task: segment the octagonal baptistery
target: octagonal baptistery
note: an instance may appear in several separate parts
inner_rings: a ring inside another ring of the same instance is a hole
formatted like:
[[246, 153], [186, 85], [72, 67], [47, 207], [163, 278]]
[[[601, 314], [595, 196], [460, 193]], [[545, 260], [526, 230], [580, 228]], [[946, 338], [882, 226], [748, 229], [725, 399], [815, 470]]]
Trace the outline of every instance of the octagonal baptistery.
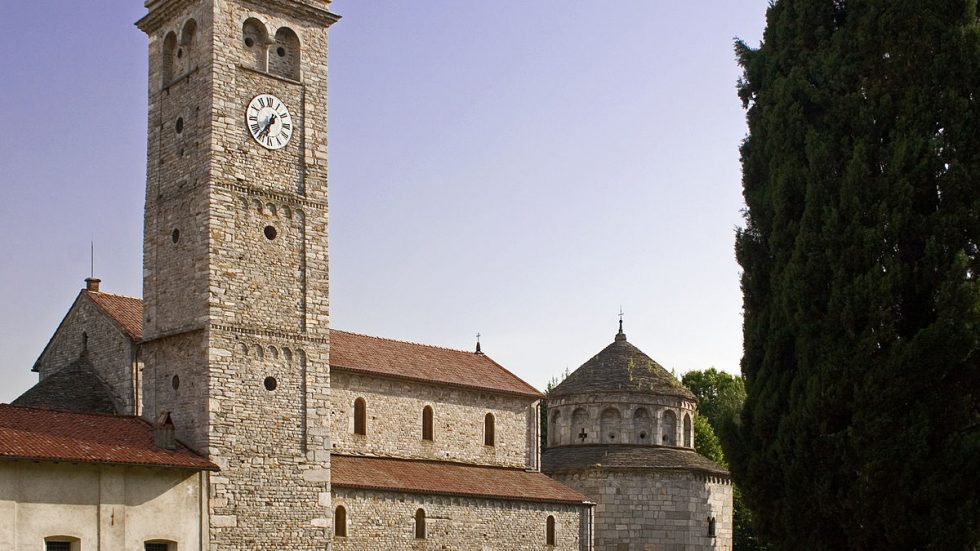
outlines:
[[697, 398], [658, 363], [628, 342], [621, 327], [613, 342], [576, 370], [548, 394], [548, 445], [542, 455], [542, 471], [595, 501], [594, 538], [596, 551], [681, 551], [711, 549], [732, 550], [732, 489], [729, 471], [695, 452], [693, 422]]

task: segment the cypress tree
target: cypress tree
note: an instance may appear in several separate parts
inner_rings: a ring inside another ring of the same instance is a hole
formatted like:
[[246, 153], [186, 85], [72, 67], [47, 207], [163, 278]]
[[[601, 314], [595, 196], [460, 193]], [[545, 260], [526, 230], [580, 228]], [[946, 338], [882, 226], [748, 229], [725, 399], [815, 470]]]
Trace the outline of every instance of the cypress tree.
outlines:
[[770, 5], [763, 42], [756, 50], [737, 42], [736, 49], [744, 73], [738, 90], [747, 112], [749, 134], [741, 147], [746, 220], [735, 241], [744, 297], [744, 352], [742, 368], [748, 394], [739, 425], [725, 442], [729, 461], [762, 536], [779, 549], [973, 549], [980, 546], [980, 297], [977, 281], [980, 226], [980, 36], [976, 0], [776, 0]]

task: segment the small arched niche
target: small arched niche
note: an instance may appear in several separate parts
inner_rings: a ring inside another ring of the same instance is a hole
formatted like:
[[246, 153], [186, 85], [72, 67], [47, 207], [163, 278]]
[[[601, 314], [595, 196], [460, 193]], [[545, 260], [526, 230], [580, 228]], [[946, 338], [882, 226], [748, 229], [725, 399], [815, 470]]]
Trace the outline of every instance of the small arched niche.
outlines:
[[676, 435], [677, 420], [675, 413], [671, 410], [666, 410], [663, 414], [663, 424], [662, 445], [667, 446], [677, 446]]
[[267, 69], [267, 54], [269, 41], [268, 36], [268, 32], [264, 24], [255, 18], [247, 18], [243, 25], [242, 32], [242, 41], [244, 49], [246, 53], [246, 63], [257, 70], [264, 71]]
[[685, 414], [684, 417], [683, 427], [684, 435], [684, 447], [693, 448], [693, 431], [692, 422], [690, 414]]
[[561, 418], [560, 411], [556, 410], [551, 415], [550, 423], [548, 427], [548, 441], [551, 446], [557, 446], [561, 445], [561, 437], [560, 428]]
[[648, 445], [653, 443], [653, 421], [649, 411], [645, 408], [638, 408], [634, 411], [633, 418], [633, 431], [635, 444]]
[[276, 32], [274, 40], [268, 55], [268, 72], [278, 76], [284, 77], [292, 80], [299, 81], [301, 76], [300, 70], [301, 62], [301, 48], [299, 38], [293, 30], [287, 27], [282, 27]]
[[584, 444], [590, 436], [589, 417], [587, 411], [583, 408], [576, 408], [572, 415], [571, 439], [573, 443]]
[[601, 442], [610, 444], [621, 443], [620, 433], [622, 416], [618, 409], [611, 407], [604, 409], [600, 418], [600, 430]]

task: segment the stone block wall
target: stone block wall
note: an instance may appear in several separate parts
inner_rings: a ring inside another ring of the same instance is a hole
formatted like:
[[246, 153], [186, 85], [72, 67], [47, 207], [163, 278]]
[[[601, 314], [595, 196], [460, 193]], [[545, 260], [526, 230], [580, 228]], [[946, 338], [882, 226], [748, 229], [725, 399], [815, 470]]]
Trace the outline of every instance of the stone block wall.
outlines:
[[[587, 548], [587, 539], [580, 534], [582, 515], [588, 515], [588, 506], [429, 495], [334, 488], [334, 506], [346, 507], [347, 523], [347, 537], [333, 537], [332, 551], [448, 550], [459, 551], [577, 551]], [[420, 507], [426, 513], [426, 538], [415, 538], [415, 514]], [[549, 515], [556, 518], [556, 545], [546, 545], [546, 523]]]
[[[537, 450], [531, 446], [535, 418], [534, 398], [507, 395], [371, 376], [337, 369], [332, 373], [331, 390], [331, 430], [333, 438], [333, 451], [341, 453], [439, 460], [514, 467], [535, 467], [537, 463], [533, 456]], [[354, 434], [353, 405], [356, 398], [365, 398], [367, 415], [367, 435]], [[422, 411], [427, 405], [433, 408], [433, 441], [422, 440]], [[484, 445], [484, 425], [487, 412], [493, 414], [495, 427], [495, 446]]]
[[[594, 516], [595, 548], [600, 551], [671, 551], [732, 550], [732, 486], [727, 479], [702, 476], [693, 472], [661, 471], [650, 469], [626, 469], [606, 470], [595, 468], [580, 473], [551, 475], [556, 480], [590, 497], [596, 504]], [[708, 518], [715, 518], [715, 537], [708, 536]]]
[[113, 400], [120, 413], [133, 415], [138, 413], [138, 394], [134, 374], [138, 374], [140, 367], [136, 344], [85, 295], [86, 291], [82, 291], [34, 366], [41, 380], [78, 360], [83, 349], [87, 349], [90, 361], [98, 376], [111, 388]]
[[[300, 0], [174, 0], [147, 3], [151, 13], [140, 24], [150, 37], [150, 127], [146, 218], [144, 295], [146, 302], [147, 370], [155, 379], [145, 384], [157, 412], [172, 409], [178, 436], [222, 467], [212, 478], [209, 503], [211, 551], [283, 549], [323, 551], [330, 533], [328, 307], [326, 137], [326, 29], [333, 17], [323, 11], [329, 3]], [[252, 140], [246, 124], [247, 103], [257, 94], [276, 94], [289, 108], [295, 126], [288, 146], [270, 152]], [[245, 36], [246, 21], [261, 25], [265, 34]], [[184, 41], [189, 27], [197, 34], [194, 40]], [[174, 374], [180, 376], [180, 388], [171, 388]]]

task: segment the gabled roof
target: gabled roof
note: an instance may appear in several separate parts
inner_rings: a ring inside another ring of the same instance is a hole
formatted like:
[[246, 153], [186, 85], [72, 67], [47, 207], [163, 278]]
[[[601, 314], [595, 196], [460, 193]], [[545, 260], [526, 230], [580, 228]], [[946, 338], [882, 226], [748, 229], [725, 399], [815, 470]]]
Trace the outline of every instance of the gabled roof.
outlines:
[[386, 491], [506, 499], [524, 501], [566, 503], [585, 503], [588, 498], [539, 472], [530, 472], [520, 469], [484, 466], [434, 461], [348, 456], [331, 454], [331, 486]]
[[638, 392], [648, 394], [676, 396], [691, 401], [696, 401], [695, 396], [664, 368], [640, 350], [628, 342], [624, 333], [620, 330], [613, 342], [573, 372], [549, 393], [549, 397], [557, 397], [575, 394], [588, 394], [606, 392]]
[[82, 289], [39, 356], [32, 370], [38, 372], [38, 365], [60, 330], [79, 302], [83, 300], [89, 300], [126, 336], [135, 343], [142, 338], [142, 316], [143, 300], [138, 298]]
[[143, 303], [142, 299], [138, 298], [101, 292], [95, 292], [84, 290], [81, 293], [88, 298], [102, 311], [125, 333], [134, 341], [140, 340], [142, 336], [142, 319]]
[[119, 412], [112, 397], [111, 390], [97, 375], [88, 359], [87, 354], [84, 355], [68, 366], [44, 378], [13, 401], [13, 405], [18, 406], [83, 412], [113, 414]]
[[330, 330], [330, 368], [439, 384], [471, 388], [538, 398], [544, 397], [540, 392], [482, 353], [464, 351], [368, 336], [342, 331]]
[[196, 454], [178, 442], [174, 450], [163, 449], [154, 445], [153, 428], [149, 423], [138, 417], [59, 411], [0, 404], [0, 459], [154, 466], [218, 471], [218, 466]]
[[[330, 364], [332, 368], [377, 375], [539, 398], [543, 398], [543, 394], [484, 354], [369, 336], [344, 331], [330, 330]], [[135, 342], [141, 340], [143, 303], [142, 299], [107, 293], [82, 290], [78, 298], [91, 300], [114, 323]]]
[[631, 445], [587, 445], [583, 446], [565, 446], [545, 449], [542, 454], [542, 471], [550, 474], [596, 468], [611, 469], [643, 469], [691, 471], [713, 476], [728, 477], [729, 473], [725, 468], [702, 456], [692, 449], [655, 446]]

